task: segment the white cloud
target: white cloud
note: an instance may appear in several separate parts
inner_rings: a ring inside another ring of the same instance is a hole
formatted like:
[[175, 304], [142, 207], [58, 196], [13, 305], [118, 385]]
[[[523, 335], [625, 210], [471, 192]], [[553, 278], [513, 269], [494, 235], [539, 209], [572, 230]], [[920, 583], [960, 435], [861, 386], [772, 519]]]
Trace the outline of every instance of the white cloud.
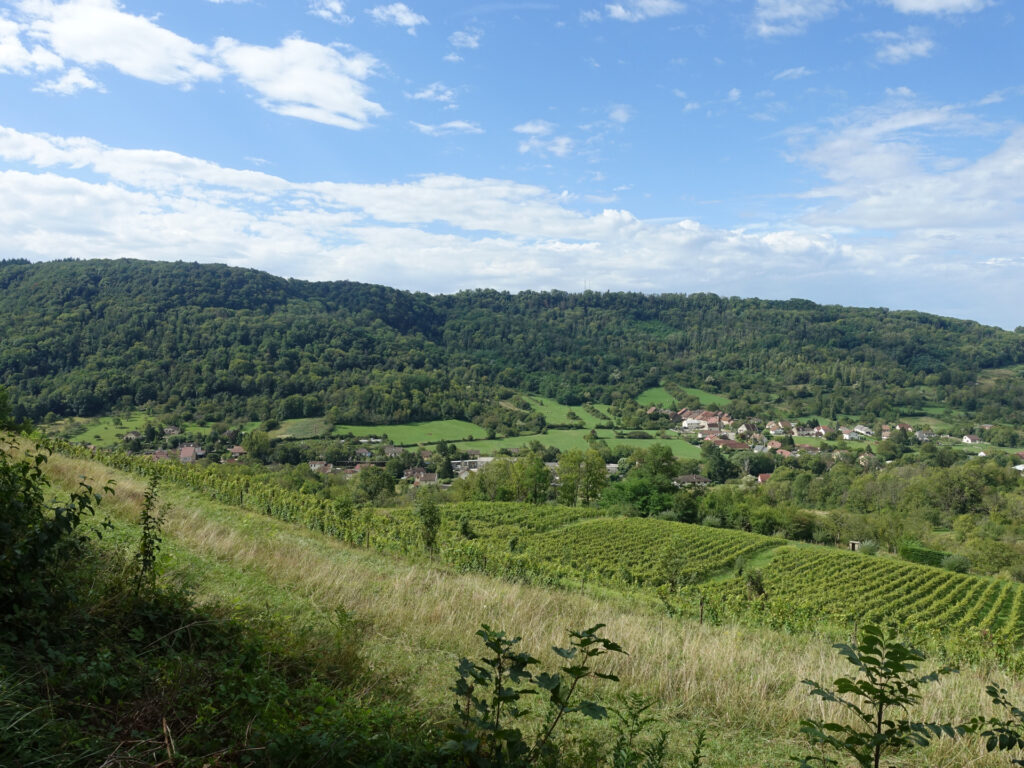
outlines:
[[589, 10], [580, 10], [580, 21], [585, 23], [601, 21], [603, 17], [601, 11], [596, 9]]
[[430, 136], [441, 136], [459, 133], [466, 134], [480, 134], [484, 133], [483, 129], [476, 123], [459, 120], [447, 122], [439, 125], [430, 125], [413, 122], [411, 123], [421, 132]]
[[896, 98], [906, 99], [913, 98], [915, 95], [914, 91], [905, 86], [898, 86], [898, 87], [886, 89], [886, 95]]
[[449, 43], [458, 48], [475, 49], [479, 47], [482, 32], [478, 30], [460, 30], [452, 33], [449, 37]]
[[523, 154], [534, 152], [543, 155], [551, 154], [560, 157], [567, 157], [574, 149], [574, 142], [570, 137], [562, 136], [555, 136], [548, 138], [543, 138], [537, 134], [533, 134], [518, 144], [518, 151]]
[[416, 100], [423, 100], [434, 101], [451, 104], [455, 98], [455, 92], [440, 82], [434, 82], [422, 89], [411, 94], [406, 94], [408, 98]]
[[502, 179], [436, 175], [385, 184], [295, 183], [266, 173], [228, 168], [173, 152], [111, 148], [88, 138], [61, 138], [0, 128], [0, 160], [30, 170], [0, 169], [0, 222], [6, 256], [36, 259], [98, 256], [217, 261], [311, 279], [353, 279], [421, 290], [450, 292], [469, 287], [578, 289], [583, 277], [597, 290], [699, 291], [781, 298], [797, 295], [828, 301], [945, 310], [1015, 326], [1021, 260], [1014, 255], [1024, 252], [1024, 129], [1016, 129], [990, 154], [938, 170], [922, 136], [983, 129], [975, 118], [951, 108], [895, 109], [888, 107], [855, 113], [829, 133], [802, 134], [809, 143], [793, 156], [820, 170], [828, 185], [809, 191], [807, 210], [789, 222], [755, 229], [709, 227], [688, 218], [641, 219], [625, 209], [576, 210], [581, 197]]
[[799, 66], [781, 71], [772, 78], [776, 80], [798, 79], [812, 75], [813, 71], [804, 66]]
[[904, 34], [893, 32], [876, 31], [868, 37], [879, 42], [880, 46], [876, 52], [876, 58], [881, 62], [894, 64], [903, 63], [917, 57], [928, 57], [934, 47], [934, 42], [926, 36], [923, 30], [911, 27]]
[[53, 92], [65, 95], [71, 95], [81, 90], [105, 90], [102, 85], [91, 78], [79, 67], [72, 67], [59, 78], [41, 83], [36, 90]]
[[444, 61], [452, 63], [457, 63], [463, 61], [463, 57], [458, 54], [454, 52], [450, 52], [443, 57]]
[[428, 24], [427, 18], [413, 11], [403, 3], [398, 2], [387, 5], [375, 7], [366, 11], [378, 22], [394, 24], [406, 28], [410, 35], [415, 35], [417, 26]]
[[613, 121], [622, 124], [628, 123], [632, 116], [632, 109], [627, 105], [615, 105], [609, 109], [608, 117]]
[[838, 0], [757, 0], [755, 10], [754, 26], [757, 34], [767, 37], [798, 34], [803, 33], [811, 23], [822, 20], [836, 12], [839, 6]]
[[60, 57], [88, 66], [107, 64], [130, 76], [162, 84], [188, 85], [200, 80], [220, 78], [221, 70], [210, 61], [208, 49], [168, 30], [144, 17], [123, 12], [116, 0], [74, 0], [59, 4], [49, 0], [22, 0], [19, 7], [30, 20], [29, 27], [32, 35], [46, 43]]
[[63, 68], [63, 63], [61, 59], [49, 50], [37, 45], [30, 50], [24, 45], [20, 37], [22, 29], [17, 23], [0, 15], [0, 73], [7, 72], [22, 74]]
[[285, 39], [277, 48], [247, 45], [230, 38], [218, 38], [215, 49], [222, 62], [246, 85], [258, 93], [261, 105], [275, 113], [355, 130], [367, 127], [371, 119], [386, 114], [382, 106], [366, 98], [367, 88], [363, 81], [372, 74], [377, 64], [375, 58], [363, 52], [351, 52], [348, 56], [335, 48], [293, 37]]
[[310, 0], [308, 12], [313, 15], [330, 22], [339, 24], [350, 23], [353, 21], [352, 17], [345, 13], [345, 4], [340, 0]]
[[516, 126], [512, 129], [518, 133], [539, 136], [549, 135], [554, 129], [554, 124], [544, 120], [536, 119]]
[[947, 14], [973, 12], [979, 11], [992, 4], [989, 0], [887, 0], [894, 9], [903, 13], [922, 13]]
[[733, 87], [735, 88], [731, 88], [727, 95], [727, 101], [732, 102], [738, 101], [741, 97], [742, 93], [740, 89]]
[[685, 4], [676, 0], [630, 0], [625, 4], [618, 3], [605, 5], [605, 9], [609, 18], [623, 21], [636, 22], [650, 18], [654, 18], [681, 13], [686, 9]]

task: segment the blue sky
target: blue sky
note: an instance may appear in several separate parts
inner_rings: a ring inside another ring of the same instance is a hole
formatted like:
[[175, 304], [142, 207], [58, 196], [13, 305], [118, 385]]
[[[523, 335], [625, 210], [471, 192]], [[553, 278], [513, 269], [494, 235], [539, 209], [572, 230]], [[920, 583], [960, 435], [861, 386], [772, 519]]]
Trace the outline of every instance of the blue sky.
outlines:
[[0, 0], [0, 258], [127, 257], [223, 262], [307, 279], [351, 279], [437, 293], [470, 288], [709, 292], [936, 312], [1013, 328], [1024, 323], [1020, 299], [1024, 258], [1024, 49], [1018, 3], [1005, 0], [627, 0], [616, 2], [361, 2], [354, 0], [176, 0]]

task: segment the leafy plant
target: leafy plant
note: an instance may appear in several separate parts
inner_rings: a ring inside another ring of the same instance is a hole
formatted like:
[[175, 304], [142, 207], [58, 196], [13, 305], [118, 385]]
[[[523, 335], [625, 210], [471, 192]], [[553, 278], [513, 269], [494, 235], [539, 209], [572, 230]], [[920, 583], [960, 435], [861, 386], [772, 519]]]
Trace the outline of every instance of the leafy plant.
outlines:
[[[895, 635], [873, 625], [863, 627], [860, 641], [854, 645], [838, 644], [834, 646], [857, 670], [856, 677], [835, 679], [832, 690], [810, 680], [802, 681], [823, 701], [840, 705], [851, 714], [855, 724], [801, 720], [801, 730], [814, 745], [830, 748], [853, 758], [863, 768], [878, 768], [883, 755], [892, 751], [928, 745], [933, 738], [945, 735], [952, 737], [964, 732], [964, 728], [943, 724], [916, 722], [905, 718], [895, 719], [892, 712], [907, 714], [908, 708], [920, 700], [919, 688], [924, 684], [938, 680], [941, 675], [956, 671], [948, 666], [924, 675], [917, 675], [917, 663], [925, 659], [922, 653], [897, 641]], [[838, 761], [822, 756], [796, 758], [802, 767], [839, 765]]]
[[441, 523], [441, 515], [436, 493], [429, 491], [422, 491], [416, 496], [415, 511], [420, 523], [424, 545], [428, 552], [435, 552], [437, 539]]
[[[24, 628], [36, 622], [28, 613], [16, 618], [25, 611], [49, 608], [62, 599], [63, 564], [74, 559], [80, 550], [81, 538], [80, 528], [86, 518], [92, 516], [102, 496], [84, 481], [62, 501], [47, 498], [49, 481], [44, 474], [44, 467], [49, 455], [46, 450], [32, 451], [19, 455], [19, 447], [14, 439], [0, 434], [0, 623], [11, 617]], [[109, 484], [102, 493], [113, 492]], [[109, 520], [101, 525], [109, 527]], [[93, 529], [98, 536], [100, 529]]]
[[135, 590], [137, 595], [143, 588], [153, 589], [156, 582], [156, 561], [161, 542], [162, 515], [156, 509], [156, 498], [157, 477], [152, 475], [144, 493], [144, 501], [139, 513], [140, 535], [139, 548], [135, 556], [136, 576]]
[[[459, 722], [443, 749], [444, 754], [456, 756], [463, 765], [483, 768], [529, 766], [553, 754], [553, 735], [567, 714], [576, 713], [592, 719], [607, 718], [607, 710], [597, 703], [576, 697], [580, 685], [591, 677], [618, 682], [616, 675], [594, 671], [592, 663], [597, 657], [610, 653], [626, 653], [618, 644], [597, 634], [605, 625], [599, 624], [581, 631], [570, 630], [569, 647], [553, 647], [554, 652], [567, 662], [559, 673], [533, 672], [539, 661], [527, 653], [516, 650], [520, 637], [510, 638], [504, 633], [484, 624], [477, 634], [491, 654], [478, 663], [462, 657], [457, 668], [459, 676], [451, 690], [457, 695], [455, 710]], [[523, 707], [524, 697], [547, 693], [548, 709], [539, 730], [531, 740], [526, 737], [520, 727], [529, 712]]]
[[[990, 752], [996, 750], [1004, 751], [1024, 749], [1024, 711], [1009, 701], [1007, 691], [991, 683], [986, 689], [993, 702], [1005, 710], [1009, 715], [1006, 719], [992, 718], [988, 719], [976, 718], [971, 724], [972, 730], [988, 726], [980, 735], [986, 739], [986, 750]], [[1024, 759], [1017, 758], [1010, 761], [1011, 765], [1024, 766]]]
[[[611, 753], [611, 768], [656, 768], [663, 764], [667, 746], [667, 732], [662, 730], [653, 741], [645, 743], [641, 740], [642, 734], [658, 721], [648, 713], [656, 701], [634, 693], [624, 697], [621, 708], [608, 708], [617, 720], [615, 727], [617, 737]], [[698, 762], [694, 765], [699, 766], [699, 755], [703, 738], [702, 732], [695, 754]]]

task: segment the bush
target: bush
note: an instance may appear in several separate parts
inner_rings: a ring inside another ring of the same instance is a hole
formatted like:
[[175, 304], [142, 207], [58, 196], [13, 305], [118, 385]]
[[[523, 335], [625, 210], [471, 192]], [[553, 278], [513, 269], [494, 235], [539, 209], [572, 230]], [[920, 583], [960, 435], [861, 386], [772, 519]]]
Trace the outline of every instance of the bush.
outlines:
[[940, 566], [945, 569], [959, 573], [967, 573], [970, 569], [970, 559], [964, 555], [950, 554], [942, 559]]
[[880, 549], [877, 542], [869, 539], [870, 540], [864, 540], [860, 545], [858, 551], [865, 555], [870, 556], [877, 555]]

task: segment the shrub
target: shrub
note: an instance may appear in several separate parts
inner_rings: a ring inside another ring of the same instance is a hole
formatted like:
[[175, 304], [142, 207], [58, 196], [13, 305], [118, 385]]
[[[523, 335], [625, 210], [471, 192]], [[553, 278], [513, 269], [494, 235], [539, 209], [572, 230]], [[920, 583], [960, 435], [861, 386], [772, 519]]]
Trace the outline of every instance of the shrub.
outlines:
[[950, 554], [943, 558], [940, 564], [942, 568], [959, 573], [967, 573], [970, 568], [970, 559], [964, 555]]
[[[857, 669], [856, 677], [835, 679], [832, 689], [810, 680], [802, 681], [811, 688], [811, 694], [827, 702], [840, 705], [853, 716], [854, 725], [802, 719], [800, 729], [812, 744], [848, 755], [863, 768], [879, 768], [881, 757], [891, 752], [928, 745], [933, 738], [943, 735], [954, 736], [967, 730], [962, 727], [892, 718], [891, 712], [904, 713], [921, 699], [919, 687], [937, 680], [942, 675], [956, 670], [948, 666], [923, 676], [917, 676], [917, 663], [925, 659], [922, 653], [897, 641], [894, 635], [872, 625], [863, 627], [860, 641], [854, 645], [838, 644], [833, 647]], [[839, 765], [838, 761], [819, 755], [800, 758], [801, 767]]]

